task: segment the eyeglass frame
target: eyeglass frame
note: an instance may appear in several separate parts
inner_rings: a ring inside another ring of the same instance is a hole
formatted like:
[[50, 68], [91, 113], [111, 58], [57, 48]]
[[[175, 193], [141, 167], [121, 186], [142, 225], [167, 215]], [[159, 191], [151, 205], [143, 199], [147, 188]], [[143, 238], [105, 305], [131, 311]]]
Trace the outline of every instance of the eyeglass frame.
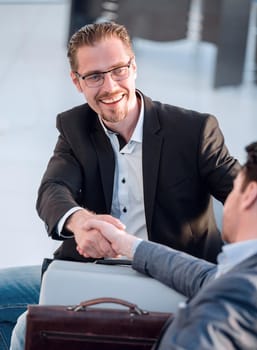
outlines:
[[[84, 81], [86, 86], [90, 88], [93, 88], [102, 86], [104, 83], [104, 78], [105, 74], [110, 73], [113, 80], [116, 81], [121, 81], [127, 79], [129, 76], [129, 69], [134, 58], [135, 57], [131, 57], [128, 62], [127, 64], [119, 66], [116, 67], [106, 71], [101, 71], [93, 73], [87, 73], [84, 75], [82, 75], [76, 71], [74, 72], [76, 76]], [[100, 75], [102, 79], [102, 81], [100, 85], [93, 86], [89, 86], [86, 80], [84, 80], [88, 77], [92, 76], [95, 75]], [[120, 79], [113, 78], [112, 73], [114, 71], [117, 69], [121, 69], [122, 68], [128, 68], [128, 72], [127, 76], [119, 78]]]

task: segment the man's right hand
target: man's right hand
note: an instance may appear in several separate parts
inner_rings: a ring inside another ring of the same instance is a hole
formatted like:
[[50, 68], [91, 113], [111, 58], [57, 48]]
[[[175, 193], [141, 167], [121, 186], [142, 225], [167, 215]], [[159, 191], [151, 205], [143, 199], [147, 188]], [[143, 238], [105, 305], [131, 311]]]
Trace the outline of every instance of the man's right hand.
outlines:
[[110, 223], [119, 229], [124, 230], [125, 226], [117, 219], [109, 215], [99, 214], [95, 214], [85, 209], [80, 209], [71, 215], [66, 221], [65, 226], [69, 231], [73, 232], [75, 240], [77, 244], [77, 249], [80, 254], [87, 258], [90, 257], [94, 258], [111, 257], [116, 257], [116, 252], [112, 248], [110, 243], [106, 239], [98, 230], [89, 228], [90, 227], [86, 224], [88, 220], [94, 218], [98, 220], [103, 221]]
[[134, 254], [134, 246], [137, 241], [141, 241], [142, 240], [114, 226], [109, 223], [102, 221], [97, 220], [94, 218], [88, 220], [86, 224], [89, 228], [98, 230], [110, 243], [118, 255], [126, 256], [127, 258], [132, 259]]

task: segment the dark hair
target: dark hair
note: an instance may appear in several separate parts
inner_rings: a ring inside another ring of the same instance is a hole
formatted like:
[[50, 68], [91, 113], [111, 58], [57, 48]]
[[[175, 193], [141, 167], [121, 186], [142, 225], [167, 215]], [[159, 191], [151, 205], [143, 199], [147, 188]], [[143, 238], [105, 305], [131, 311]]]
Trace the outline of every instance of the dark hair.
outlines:
[[97, 23], [86, 25], [73, 34], [68, 44], [68, 49], [67, 56], [69, 60], [72, 71], [77, 71], [77, 59], [76, 55], [79, 48], [85, 46], [92, 46], [96, 43], [107, 38], [115, 37], [121, 40], [124, 45], [127, 49], [130, 55], [133, 55], [132, 43], [129, 34], [124, 26], [113, 22], [103, 22], [101, 23]]
[[243, 186], [242, 190], [244, 190], [249, 183], [249, 182], [253, 181], [257, 182], [257, 142], [254, 142], [247, 146], [245, 149], [247, 152], [247, 158], [246, 162], [243, 167], [242, 170], [244, 173], [244, 179]]

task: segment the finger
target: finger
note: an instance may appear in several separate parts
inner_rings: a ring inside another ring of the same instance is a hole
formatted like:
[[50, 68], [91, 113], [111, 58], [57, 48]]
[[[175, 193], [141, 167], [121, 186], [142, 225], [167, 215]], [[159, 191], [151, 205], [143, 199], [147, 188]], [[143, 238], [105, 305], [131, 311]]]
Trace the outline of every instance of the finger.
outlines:
[[99, 237], [101, 238], [102, 237], [98, 231], [94, 229], [93, 229], [86, 231], [86, 235], [84, 231], [81, 235], [80, 235], [76, 237], [77, 249], [78, 252], [85, 257], [100, 258], [104, 256], [102, 251], [99, 247]]
[[79, 254], [85, 257], [86, 258], [90, 258], [90, 256], [88, 254], [84, 253], [82, 249], [78, 246], [76, 248]]
[[109, 241], [112, 243], [116, 241], [119, 237], [120, 234], [124, 233], [124, 232], [116, 228], [116, 227], [109, 223], [105, 221], [95, 220], [96, 219], [91, 219], [86, 223], [89, 225], [90, 229], [94, 229], [100, 231], [103, 236]]
[[81, 249], [81, 248], [77, 246], [76, 248], [79, 254], [86, 258], [94, 258], [92, 259], [96, 258], [94, 259], [98, 258], [102, 258], [99, 256], [95, 256], [95, 254], [88, 254], [83, 251], [83, 249]]
[[125, 230], [126, 226], [118, 219], [110, 215], [97, 215], [97, 218], [102, 220], [106, 222], [111, 224], [120, 229]]
[[118, 254], [116, 252], [108, 241], [103, 237], [100, 239], [99, 240], [99, 248], [103, 254], [104, 257], [114, 257]]
[[81, 235], [79, 239], [76, 240], [78, 248], [78, 252], [82, 255], [86, 257], [100, 258], [101, 257], [108, 257], [106, 256], [113, 257], [117, 255], [117, 254], [113, 249], [109, 241], [107, 241], [105, 237], [101, 235], [101, 234], [98, 230], [94, 229], [91, 228], [91, 229], [87, 231], [87, 235]]

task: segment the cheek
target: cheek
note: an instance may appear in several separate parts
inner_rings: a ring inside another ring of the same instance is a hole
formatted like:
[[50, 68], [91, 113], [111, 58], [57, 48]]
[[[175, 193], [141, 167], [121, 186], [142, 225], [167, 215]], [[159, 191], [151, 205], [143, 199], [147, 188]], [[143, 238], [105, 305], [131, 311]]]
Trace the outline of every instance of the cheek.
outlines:
[[230, 237], [233, 232], [233, 223], [231, 219], [233, 216], [233, 211], [231, 205], [230, 207], [230, 202], [226, 202], [228, 203], [224, 206], [223, 214], [222, 227], [222, 239], [226, 242], [231, 242], [231, 237]]
[[227, 199], [224, 206], [223, 212], [223, 216], [225, 217], [229, 217], [231, 215], [231, 211], [233, 211], [232, 206], [233, 199], [230, 194], [227, 198]]
[[237, 195], [233, 194], [228, 197], [226, 202], [224, 206], [224, 216], [229, 223], [232, 224], [236, 219], [238, 215], [238, 211], [239, 199]]

